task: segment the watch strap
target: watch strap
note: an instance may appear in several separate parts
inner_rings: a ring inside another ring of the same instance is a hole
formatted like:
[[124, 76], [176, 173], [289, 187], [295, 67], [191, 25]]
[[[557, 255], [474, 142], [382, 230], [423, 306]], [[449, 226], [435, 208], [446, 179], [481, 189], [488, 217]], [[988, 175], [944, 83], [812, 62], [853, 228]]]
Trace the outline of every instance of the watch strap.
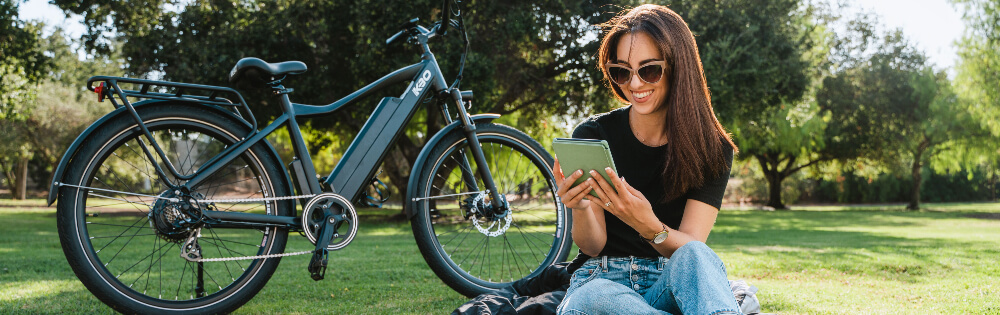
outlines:
[[662, 227], [661, 231], [653, 235], [652, 238], [648, 239], [644, 237], [640, 232], [639, 234], [640, 238], [649, 243], [654, 244], [654, 240], [659, 236], [662, 234], [666, 234], [669, 232], [668, 228], [665, 224], [661, 222]]

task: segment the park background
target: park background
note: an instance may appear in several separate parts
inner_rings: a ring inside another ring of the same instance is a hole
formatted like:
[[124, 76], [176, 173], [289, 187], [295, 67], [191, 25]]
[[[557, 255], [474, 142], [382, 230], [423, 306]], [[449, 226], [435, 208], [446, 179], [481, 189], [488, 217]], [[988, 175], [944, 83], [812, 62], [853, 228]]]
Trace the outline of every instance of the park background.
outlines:
[[[947, 4], [961, 16], [962, 33], [953, 44], [958, 59], [943, 62], [932, 58], [904, 30], [884, 25], [879, 15], [854, 2], [701, 0], [697, 1], [659, 1], [683, 15], [696, 36], [716, 113], [739, 147], [723, 212], [709, 242], [730, 266], [730, 273], [759, 286], [765, 311], [795, 313], [865, 312], [1000, 313], [1000, 270], [992, 264], [1000, 253], [1000, 206], [996, 205], [1000, 165], [996, 157], [1000, 118], [1000, 3], [986, 0], [954, 0]], [[0, 214], [12, 227], [1, 234], [0, 306], [30, 313], [89, 310], [109, 311], [82, 288], [62, 258], [54, 230], [53, 208], [45, 208], [41, 200], [56, 162], [76, 135], [112, 107], [82, 88], [88, 76], [101, 74], [225, 85], [227, 72], [241, 57], [255, 56], [270, 61], [303, 60], [311, 69], [287, 81], [298, 103], [326, 104], [419, 57], [416, 46], [385, 47], [384, 40], [412, 16], [433, 22], [438, 13], [438, 1], [168, 1], [52, 0], [64, 13], [81, 20], [85, 27], [81, 34], [22, 17], [19, 0], [0, 1], [0, 198], [28, 200], [0, 202]], [[463, 87], [477, 92], [472, 113], [501, 113], [500, 122], [522, 128], [546, 146], [587, 116], [620, 106], [606, 90], [595, 62], [601, 22], [639, 2], [622, 1], [543, 0], [539, 1], [464, 1], [472, 46]], [[379, 291], [360, 268], [353, 279], [316, 284], [287, 280], [307, 277], [290, 258], [269, 286], [244, 309], [259, 312], [281, 308], [294, 312], [403, 310], [441, 313], [456, 307], [464, 300], [435, 279], [421, 259], [401, 259], [410, 271], [395, 276], [416, 286], [388, 294], [399, 301], [372, 304], [362, 297], [350, 301], [350, 289]], [[384, 163], [382, 177], [396, 197], [383, 209], [362, 209], [372, 228], [357, 239], [400, 253], [417, 253], [406, 223], [398, 220], [400, 193], [422, 143], [443, 125], [433, 112], [421, 111]], [[318, 171], [329, 171], [374, 107], [374, 99], [350, 111], [307, 121], [304, 131]], [[447, 77], [454, 77], [461, 42], [448, 36], [431, 44]], [[266, 123], [278, 113], [273, 99], [260, 91], [246, 90], [260, 123]], [[299, 295], [318, 300], [319, 308], [299, 308]], [[57, 303], [52, 295], [70, 295], [86, 303]], [[271, 142], [290, 155], [287, 139], [277, 135]], [[267, 292], [287, 295], [290, 301], [268, 297]], [[927, 19], [930, 26], [947, 20]]]

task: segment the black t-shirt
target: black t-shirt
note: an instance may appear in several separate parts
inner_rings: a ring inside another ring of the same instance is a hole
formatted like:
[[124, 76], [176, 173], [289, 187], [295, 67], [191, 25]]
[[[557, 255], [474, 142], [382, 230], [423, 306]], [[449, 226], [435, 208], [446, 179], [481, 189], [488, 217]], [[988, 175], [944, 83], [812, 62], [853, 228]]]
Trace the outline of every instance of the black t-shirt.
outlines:
[[[609, 146], [619, 175], [623, 177], [650, 201], [653, 211], [660, 221], [674, 229], [678, 229], [682, 219], [687, 200], [691, 199], [701, 201], [718, 209], [721, 205], [724, 193], [729, 177], [729, 172], [723, 172], [719, 177], [707, 179], [702, 187], [693, 188], [674, 200], [663, 202], [664, 195], [662, 174], [667, 145], [656, 147], [650, 147], [640, 142], [634, 135], [629, 124], [629, 106], [590, 117], [576, 127], [572, 135], [573, 138], [606, 140]], [[636, 231], [611, 213], [606, 212], [605, 217], [607, 232], [607, 242], [600, 255], [607, 256], [657, 257], [661, 255], [648, 243], [642, 240]], [[727, 169], [731, 168], [733, 156], [731, 147], [726, 143], [726, 152]], [[576, 170], [565, 170], [569, 172]]]

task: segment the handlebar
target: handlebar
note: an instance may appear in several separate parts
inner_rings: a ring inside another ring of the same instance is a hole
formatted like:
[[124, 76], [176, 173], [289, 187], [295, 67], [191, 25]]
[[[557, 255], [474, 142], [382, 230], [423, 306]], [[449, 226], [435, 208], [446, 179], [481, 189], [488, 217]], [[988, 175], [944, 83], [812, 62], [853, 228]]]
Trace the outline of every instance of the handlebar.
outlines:
[[393, 35], [388, 39], [386, 41], [386, 45], [390, 45], [405, 35], [411, 32], [413, 28], [418, 27], [419, 18], [414, 18], [399, 26], [402, 30]]
[[448, 26], [452, 23], [451, 18], [451, 0], [443, 0], [441, 16], [441, 21], [435, 23], [430, 32], [416, 24], [420, 20], [417, 18], [412, 19], [400, 26], [401, 30], [386, 40], [386, 45], [390, 45], [394, 43], [402, 37], [413, 35], [418, 35], [416, 31], [418, 31], [429, 38], [437, 36], [442, 36], [446, 33]]
[[[386, 46], [391, 45], [402, 38], [415, 39], [426, 50], [427, 41], [433, 37], [442, 36], [446, 33], [449, 25], [454, 27], [461, 32], [462, 37], [464, 44], [464, 51], [461, 56], [459, 71], [451, 88], [456, 89], [458, 88], [462, 79], [467, 56], [469, 51], [469, 40], [462, 15], [461, 10], [453, 14], [451, 7], [451, 2], [455, 1], [457, 5], [461, 4], [461, 0], [442, 0], [442, 4], [441, 21], [434, 23], [430, 30], [418, 24], [419, 19], [415, 18], [400, 26], [401, 30], [394, 34], [386, 40]], [[451, 20], [453, 15], [458, 19]]]
[[386, 44], [387, 46], [392, 44], [405, 34], [407, 32], [406, 30], [402, 30], [391, 36], [390, 38], [386, 40]]

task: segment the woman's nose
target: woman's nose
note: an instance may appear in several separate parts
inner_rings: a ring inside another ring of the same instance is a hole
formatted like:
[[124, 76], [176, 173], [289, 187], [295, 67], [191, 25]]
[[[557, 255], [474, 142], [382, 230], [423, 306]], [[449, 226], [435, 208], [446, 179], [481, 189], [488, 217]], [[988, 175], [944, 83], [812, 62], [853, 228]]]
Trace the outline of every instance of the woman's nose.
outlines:
[[630, 79], [629, 84], [632, 89], [637, 89], [643, 86], [645, 82], [643, 81], [639, 78], [637, 73], [633, 73], [631, 78]]

